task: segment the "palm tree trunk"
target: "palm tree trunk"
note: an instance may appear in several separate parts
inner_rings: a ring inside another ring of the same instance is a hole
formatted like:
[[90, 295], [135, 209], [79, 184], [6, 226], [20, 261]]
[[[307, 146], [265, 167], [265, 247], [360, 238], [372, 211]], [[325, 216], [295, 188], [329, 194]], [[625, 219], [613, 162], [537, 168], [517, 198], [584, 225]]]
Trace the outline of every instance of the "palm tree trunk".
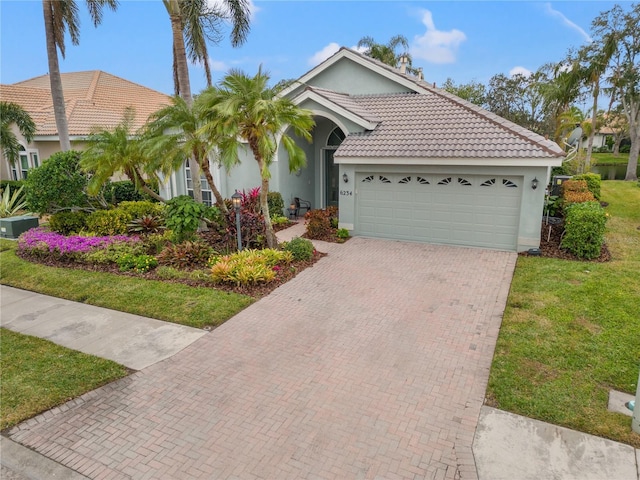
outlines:
[[585, 173], [590, 172], [591, 168], [591, 160], [593, 148], [593, 144], [597, 126], [596, 124], [597, 118], [597, 103], [599, 92], [599, 79], [594, 83], [593, 98], [592, 116], [591, 123], [591, 131], [588, 138], [586, 157], [585, 159], [584, 166]]
[[[179, 2], [178, 0], [169, 0], [168, 6], [172, 30], [173, 44], [180, 96], [182, 97], [189, 108], [191, 108], [193, 101], [190, 87], [190, 83], [186, 53], [183, 34], [183, 25]], [[201, 176], [198, 162], [192, 156], [188, 160], [192, 178], [192, 185], [194, 196], [194, 200], [199, 203], [203, 203], [201, 185], [200, 180]]]
[[65, 106], [64, 96], [58, 61], [57, 47], [54, 34], [53, 13], [52, 0], [43, 0], [43, 9], [45, 28], [49, 72], [49, 76], [54, 113], [59, 139], [61, 151], [67, 151], [71, 150]]
[[213, 193], [216, 200], [216, 204], [225, 214], [228, 213], [228, 209], [226, 205], [222, 196], [216, 186], [212, 176], [207, 156], [205, 155], [201, 161], [202, 170]]
[[260, 207], [264, 217], [266, 233], [267, 246], [270, 248], [277, 248], [278, 243], [277, 240], [270, 217], [268, 205], [269, 179], [264, 173], [264, 167], [265, 169], [264, 161], [258, 156], [256, 156], [260, 170], [262, 179], [261, 183], [260, 198]]

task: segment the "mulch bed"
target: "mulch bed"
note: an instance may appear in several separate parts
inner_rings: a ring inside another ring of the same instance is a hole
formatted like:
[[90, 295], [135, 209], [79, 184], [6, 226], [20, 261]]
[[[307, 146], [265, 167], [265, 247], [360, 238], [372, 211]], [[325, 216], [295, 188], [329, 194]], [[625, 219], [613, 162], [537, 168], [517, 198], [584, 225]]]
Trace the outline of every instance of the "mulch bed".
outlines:
[[[541, 257], [588, 262], [607, 262], [611, 260], [611, 255], [605, 243], [602, 247], [600, 257], [591, 260], [587, 260], [579, 258], [560, 246], [564, 229], [564, 224], [561, 220], [559, 223], [548, 223], [543, 220], [541, 230], [541, 240], [540, 245]], [[518, 255], [525, 256], [533, 256], [526, 252], [522, 252]]]

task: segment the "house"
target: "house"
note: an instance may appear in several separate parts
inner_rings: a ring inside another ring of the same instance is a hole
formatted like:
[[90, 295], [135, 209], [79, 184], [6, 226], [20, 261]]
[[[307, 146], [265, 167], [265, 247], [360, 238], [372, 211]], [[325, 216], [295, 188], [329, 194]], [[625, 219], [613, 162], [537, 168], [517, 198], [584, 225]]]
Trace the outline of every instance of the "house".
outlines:
[[[343, 49], [304, 75], [282, 93], [302, 107], [312, 111], [316, 122], [311, 143], [296, 139], [307, 155], [307, 167], [290, 173], [285, 148], [279, 148], [271, 168], [271, 190], [281, 192], [286, 204], [296, 196], [311, 201], [313, 208], [339, 206], [339, 226], [356, 235], [411, 241], [522, 251], [539, 246], [545, 187], [552, 167], [561, 165], [565, 154], [555, 143], [412, 76], [349, 49]], [[236, 191], [260, 185], [259, 171], [248, 149], [241, 155], [241, 164], [228, 172], [215, 167], [215, 181], [226, 198]], [[187, 171], [176, 174], [165, 187], [167, 196], [187, 193], [191, 174]]]
[[[61, 74], [68, 125], [72, 148], [80, 150], [84, 148], [83, 141], [94, 127], [105, 128], [112, 128], [122, 122], [124, 113], [126, 107], [134, 107], [136, 114], [132, 127], [134, 130], [142, 126], [151, 113], [170, 103], [170, 97], [166, 95], [102, 71], [96, 70]], [[0, 84], [0, 100], [18, 104], [31, 116], [36, 125], [36, 135], [31, 143], [27, 143], [14, 125], [14, 131], [24, 149], [17, 164], [13, 166], [0, 154], [0, 179], [25, 179], [29, 169], [33, 168], [60, 150], [48, 75], [44, 75], [12, 84]]]

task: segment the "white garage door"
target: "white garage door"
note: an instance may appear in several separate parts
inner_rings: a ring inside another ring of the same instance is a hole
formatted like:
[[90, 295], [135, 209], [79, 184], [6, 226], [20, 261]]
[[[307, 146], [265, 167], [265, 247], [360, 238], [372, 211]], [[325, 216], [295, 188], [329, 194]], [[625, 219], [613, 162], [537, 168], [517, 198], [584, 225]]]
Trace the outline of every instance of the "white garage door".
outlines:
[[431, 243], [473, 246], [509, 250], [516, 250], [520, 211], [522, 177], [513, 177], [448, 174], [394, 174], [366, 173], [357, 175], [357, 192], [355, 233], [360, 235]]

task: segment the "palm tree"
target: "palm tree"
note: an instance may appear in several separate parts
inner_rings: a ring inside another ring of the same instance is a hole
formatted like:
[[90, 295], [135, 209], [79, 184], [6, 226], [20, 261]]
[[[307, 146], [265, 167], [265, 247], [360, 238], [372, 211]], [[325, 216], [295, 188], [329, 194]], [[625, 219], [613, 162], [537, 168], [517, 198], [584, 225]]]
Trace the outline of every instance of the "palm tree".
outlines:
[[[365, 49], [363, 53], [368, 56], [396, 68], [400, 65], [401, 59], [404, 56], [407, 60], [407, 70], [412, 73], [417, 73], [412, 68], [412, 57], [406, 52], [409, 48], [409, 44], [406, 38], [402, 35], [395, 35], [386, 45], [377, 43], [372, 37], [368, 36], [361, 38], [358, 42], [357, 47]], [[404, 50], [400, 53], [396, 55], [396, 49], [401, 46]]]
[[[45, 28], [49, 75], [54, 112], [61, 150], [66, 151], [71, 150], [62, 84], [60, 73], [57, 51], [59, 50], [63, 58], [65, 58], [65, 45], [64, 40], [67, 29], [74, 45], [79, 45], [79, 29], [80, 25], [76, 0], [42, 0]], [[95, 27], [101, 23], [103, 6], [107, 6], [115, 11], [118, 4], [117, 0], [85, 0]]]
[[[169, 106], [163, 108], [151, 115], [147, 128], [146, 136], [151, 156], [155, 158], [163, 158], [177, 169], [181, 167], [186, 159], [193, 157], [201, 167], [209, 185], [216, 199], [216, 203], [220, 209], [226, 213], [228, 210], [223, 198], [216, 186], [211, 173], [208, 155], [214, 146], [199, 130], [202, 125], [202, 110], [199, 106], [202, 98], [198, 96], [190, 108], [182, 97], [174, 96]], [[194, 177], [193, 182], [197, 181]]]
[[[548, 64], [541, 67], [540, 72], [543, 74], [549, 74], [550, 77], [547, 81], [540, 84], [540, 90], [544, 99], [544, 109], [551, 113], [553, 120], [555, 124], [554, 128], [557, 132], [560, 125], [560, 116], [569, 109], [572, 103], [581, 96], [580, 88], [581, 82], [576, 62], [569, 58], [567, 61], [556, 64]], [[554, 139], [563, 149], [562, 138], [557, 136]]]
[[[247, 0], [224, 0], [224, 4], [227, 8], [228, 14], [220, 9], [210, 8], [206, 0], [162, 0], [171, 20], [173, 43], [175, 91], [186, 101], [187, 107], [191, 108], [193, 101], [190, 86], [188, 66], [187, 47], [189, 48], [191, 58], [197, 61], [206, 60], [205, 70], [208, 70], [208, 56], [205, 38], [212, 39], [212, 34], [218, 34], [217, 23], [221, 20], [230, 17], [233, 23], [232, 34], [232, 44], [238, 45], [245, 41], [249, 28], [249, 12]], [[190, 157], [188, 161], [192, 173], [194, 198], [197, 202], [202, 203], [202, 193], [200, 183], [200, 169], [197, 161]]]
[[289, 126], [297, 136], [311, 141], [311, 132], [315, 124], [310, 111], [302, 109], [286, 98], [277, 96], [275, 89], [268, 87], [269, 75], [260, 68], [255, 76], [250, 77], [240, 70], [231, 70], [220, 83], [218, 87], [209, 88], [202, 93], [206, 121], [202, 132], [218, 143], [221, 160], [225, 166], [229, 167], [239, 162], [238, 150], [243, 141], [247, 143], [257, 163], [261, 177], [260, 204], [265, 220], [267, 245], [272, 248], [278, 245], [271, 221], [267, 201], [269, 189], [270, 167], [277, 149], [279, 137], [289, 156], [289, 168], [291, 173], [305, 166], [306, 156], [303, 149], [299, 147], [291, 137], [283, 132]]
[[165, 202], [149, 185], [160, 183], [158, 171], [166, 175], [170, 174], [170, 168], [165, 165], [161, 166], [154, 162], [141, 137], [132, 133], [131, 128], [134, 118], [134, 113], [131, 108], [127, 108], [122, 122], [112, 131], [104, 129], [96, 129], [86, 140], [88, 147], [81, 155], [80, 163], [83, 169], [91, 174], [88, 188], [89, 194], [96, 194], [107, 181], [113, 176], [121, 173], [127, 176], [137, 190], [145, 193], [158, 201]]
[[36, 132], [36, 125], [26, 111], [20, 106], [14, 103], [1, 101], [0, 104], [0, 147], [4, 155], [12, 166], [19, 160], [19, 153], [21, 146], [13, 131], [11, 129], [11, 125], [15, 123], [18, 129], [27, 142], [31, 142]]

